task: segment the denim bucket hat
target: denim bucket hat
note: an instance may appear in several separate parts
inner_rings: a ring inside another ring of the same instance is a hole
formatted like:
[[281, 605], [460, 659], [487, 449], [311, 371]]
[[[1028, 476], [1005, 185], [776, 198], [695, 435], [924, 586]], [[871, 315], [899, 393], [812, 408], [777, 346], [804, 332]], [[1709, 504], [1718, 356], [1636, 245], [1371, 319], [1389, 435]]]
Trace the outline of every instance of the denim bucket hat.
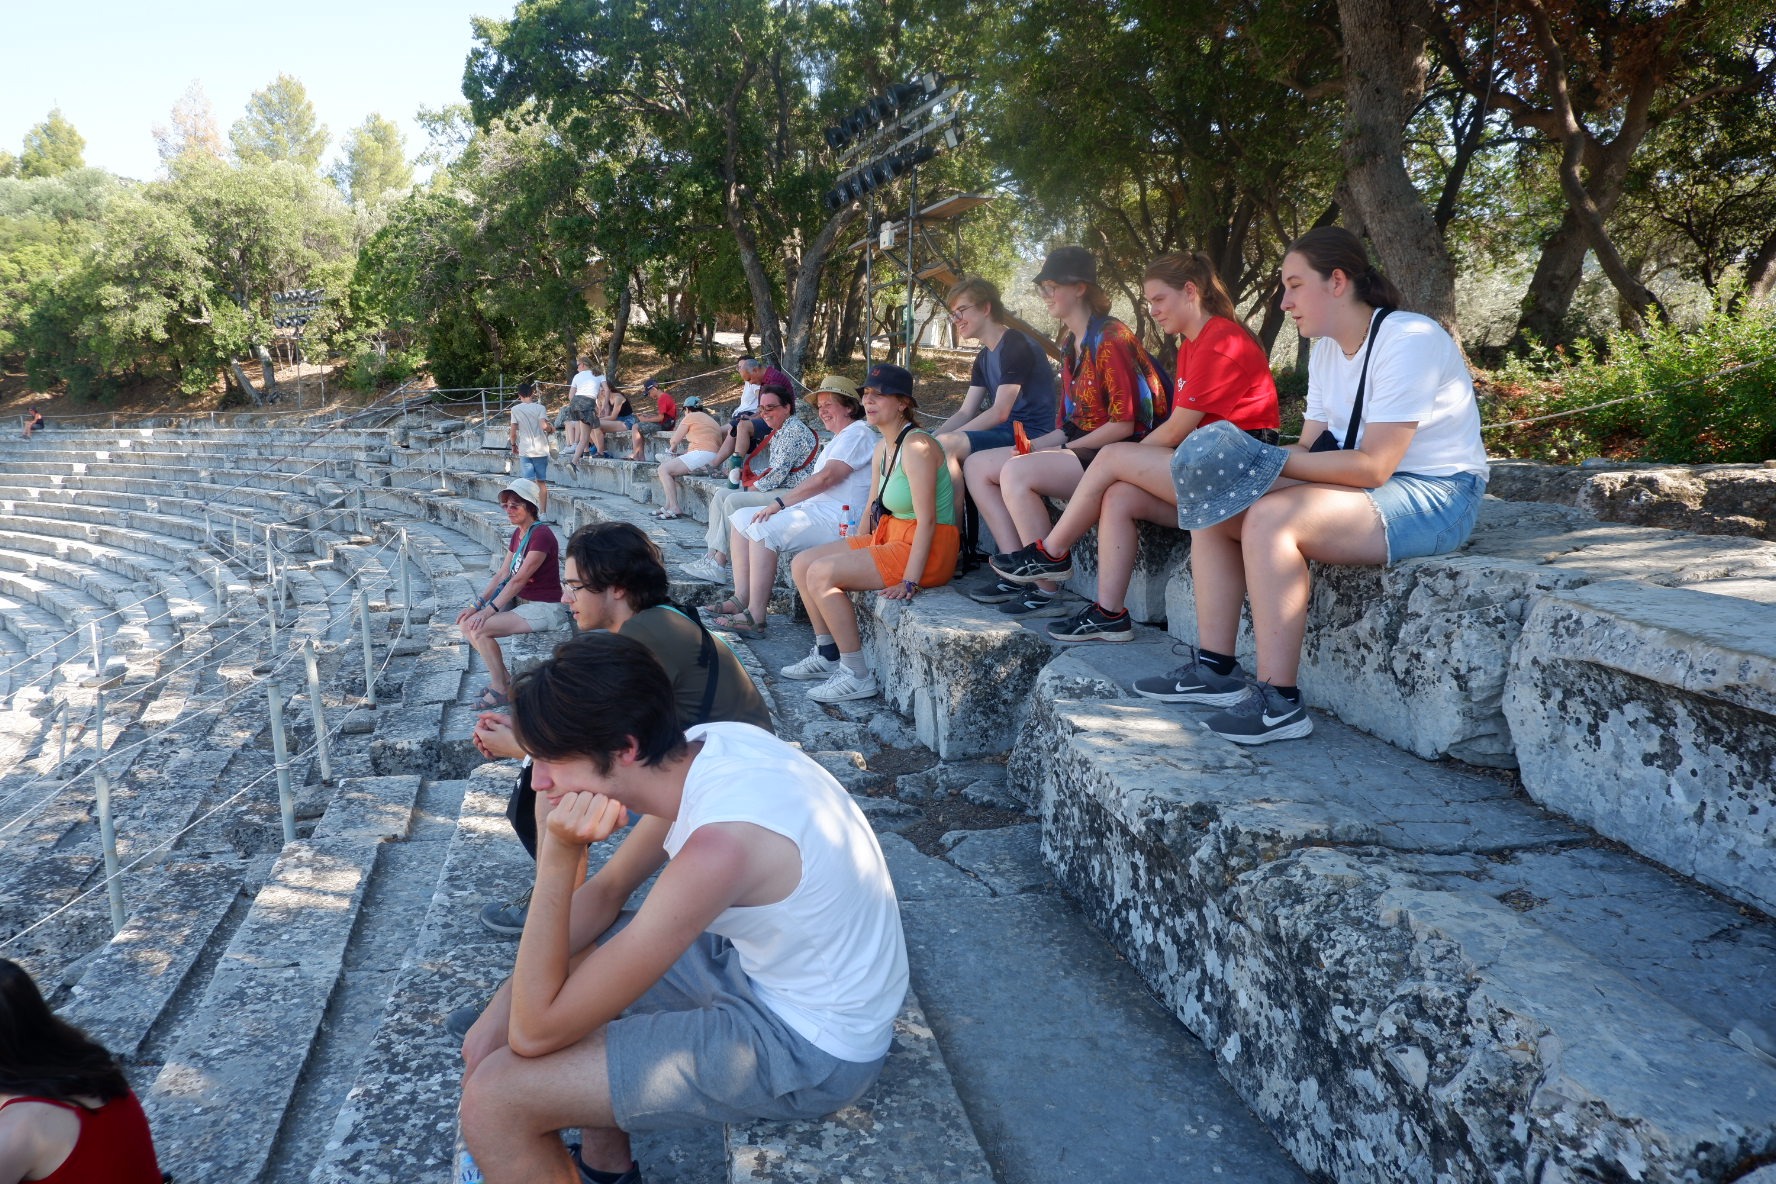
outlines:
[[1243, 512], [1270, 490], [1281, 473], [1288, 456], [1287, 450], [1260, 441], [1223, 419], [1193, 430], [1174, 452], [1170, 468], [1177, 495], [1177, 513], [1179, 529], [1192, 530], [1210, 527]]

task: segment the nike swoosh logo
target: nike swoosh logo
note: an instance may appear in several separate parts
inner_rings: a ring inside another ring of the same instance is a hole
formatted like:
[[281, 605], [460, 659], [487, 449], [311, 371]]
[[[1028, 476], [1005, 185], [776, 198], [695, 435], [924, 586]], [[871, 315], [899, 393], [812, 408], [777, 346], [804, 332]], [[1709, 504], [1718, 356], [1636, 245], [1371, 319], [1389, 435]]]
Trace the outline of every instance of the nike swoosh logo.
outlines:
[[1273, 727], [1293, 717], [1299, 710], [1286, 713], [1284, 716], [1277, 717], [1273, 717], [1266, 713], [1262, 715], [1263, 724], [1267, 727]]

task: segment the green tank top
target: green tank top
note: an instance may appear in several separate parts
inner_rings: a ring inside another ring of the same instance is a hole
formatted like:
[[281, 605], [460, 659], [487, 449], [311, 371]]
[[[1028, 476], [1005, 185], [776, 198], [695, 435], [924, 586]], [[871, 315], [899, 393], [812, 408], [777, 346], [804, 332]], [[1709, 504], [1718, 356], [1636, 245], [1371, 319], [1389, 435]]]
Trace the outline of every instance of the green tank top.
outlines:
[[[882, 500], [888, 512], [899, 518], [910, 519], [915, 516], [910, 488], [902, 457], [896, 457], [893, 442], [889, 441], [888, 447], [890, 456], [894, 458], [894, 467], [882, 494]], [[947, 464], [939, 464], [936, 484], [937, 524], [956, 526], [952, 484]], [[921, 430], [913, 430], [907, 437], [930, 434]]]

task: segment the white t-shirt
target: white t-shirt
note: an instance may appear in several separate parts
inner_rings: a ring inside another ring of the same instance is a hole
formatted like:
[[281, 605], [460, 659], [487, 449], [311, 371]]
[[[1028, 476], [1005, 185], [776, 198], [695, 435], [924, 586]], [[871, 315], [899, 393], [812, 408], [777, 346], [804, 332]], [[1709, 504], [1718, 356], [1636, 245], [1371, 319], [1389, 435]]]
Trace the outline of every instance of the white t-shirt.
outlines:
[[517, 441], [519, 454], [524, 457], [540, 457], [549, 455], [549, 445], [543, 426], [546, 420], [546, 412], [539, 402], [525, 402], [521, 401], [510, 409], [511, 418], [518, 429]]
[[785, 899], [774, 904], [726, 909], [708, 927], [730, 941], [760, 1000], [813, 1045], [844, 1061], [869, 1062], [885, 1054], [908, 987], [907, 959], [897, 900], [876, 835], [855, 803], [831, 775], [796, 748], [749, 724], [715, 723], [689, 728], [687, 739], [704, 743], [689, 769], [678, 814], [663, 843], [669, 855], [676, 856], [694, 831], [713, 822], [747, 822], [795, 842], [801, 857], [801, 880]]
[[748, 382], [743, 385], [740, 403], [734, 414], [756, 411], [759, 403], [761, 388], [760, 384], [753, 382]]
[[1456, 343], [1437, 322], [1420, 314], [1398, 311], [1391, 314], [1354, 358], [1347, 359], [1337, 341], [1327, 337], [1315, 341], [1310, 360], [1305, 419], [1324, 421], [1342, 446], [1365, 357], [1372, 348], [1375, 352], [1369, 368], [1357, 441], [1360, 447], [1370, 423], [1417, 423], [1417, 429], [1396, 471], [1429, 476], [1450, 476], [1468, 471], [1486, 480], [1489, 470], [1471, 375]]
[[868, 501], [872, 456], [880, 437], [866, 421], [859, 420], [851, 423], [826, 443], [812, 471], [817, 474], [831, 461], [836, 460], [847, 464], [851, 471], [845, 479], [809, 501], [829, 502], [834, 508], [850, 506], [855, 517]]
[[589, 371], [579, 371], [573, 377], [570, 383], [570, 398], [597, 398], [606, 385], [606, 377]]

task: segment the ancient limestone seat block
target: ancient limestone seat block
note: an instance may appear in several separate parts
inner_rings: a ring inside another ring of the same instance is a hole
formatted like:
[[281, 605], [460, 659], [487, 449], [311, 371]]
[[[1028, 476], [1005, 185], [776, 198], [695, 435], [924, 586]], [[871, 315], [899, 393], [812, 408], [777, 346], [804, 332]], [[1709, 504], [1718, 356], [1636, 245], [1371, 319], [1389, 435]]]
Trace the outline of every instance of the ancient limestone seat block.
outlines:
[[1512, 657], [1503, 704], [1516, 743], [1525, 788], [1535, 799], [1676, 870], [1767, 911], [1776, 911], [1776, 606], [1697, 591], [1659, 588], [1630, 581], [1606, 581], [1536, 597]]

